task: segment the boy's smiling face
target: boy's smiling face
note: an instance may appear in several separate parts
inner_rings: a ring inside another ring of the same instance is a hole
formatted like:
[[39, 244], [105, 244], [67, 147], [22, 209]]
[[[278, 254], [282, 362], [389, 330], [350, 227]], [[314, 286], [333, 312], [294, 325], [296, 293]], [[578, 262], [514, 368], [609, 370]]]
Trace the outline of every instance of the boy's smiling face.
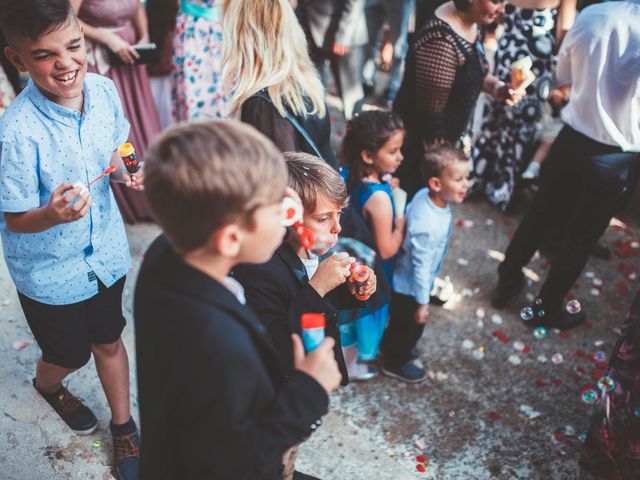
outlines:
[[87, 62], [86, 49], [83, 34], [78, 21], [74, 16], [70, 16], [66, 22], [50, 32], [46, 33], [36, 40], [23, 36], [16, 40], [16, 45], [5, 48], [5, 54], [20, 71], [29, 73], [32, 79], [42, 93], [52, 101], [63, 106], [81, 111], [83, 103], [83, 86], [87, 68]]

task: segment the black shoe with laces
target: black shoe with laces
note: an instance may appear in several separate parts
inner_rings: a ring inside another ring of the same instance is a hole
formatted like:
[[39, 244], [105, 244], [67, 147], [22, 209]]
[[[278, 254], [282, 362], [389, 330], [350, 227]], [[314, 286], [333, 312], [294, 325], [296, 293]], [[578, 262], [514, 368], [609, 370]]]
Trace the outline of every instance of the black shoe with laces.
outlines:
[[90, 409], [83, 404], [81, 399], [71, 394], [62, 384], [57, 392], [50, 394], [43, 393], [36, 387], [36, 379], [34, 378], [32, 382], [35, 389], [43, 397], [74, 432], [81, 435], [88, 435], [94, 432], [97, 427], [97, 419]]

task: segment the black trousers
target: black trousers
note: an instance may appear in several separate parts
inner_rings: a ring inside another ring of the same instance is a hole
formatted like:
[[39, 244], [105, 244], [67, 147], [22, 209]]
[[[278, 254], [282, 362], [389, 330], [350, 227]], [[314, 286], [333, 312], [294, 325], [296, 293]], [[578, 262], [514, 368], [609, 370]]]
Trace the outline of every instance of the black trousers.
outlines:
[[540, 189], [519, 226], [506, 252], [506, 258], [499, 268], [500, 285], [506, 285], [521, 276], [521, 268], [527, 264], [550, 232], [558, 232], [560, 237], [559, 245], [547, 278], [539, 294], [545, 309], [551, 313], [562, 307], [563, 300], [587, 262], [590, 251], [606, 229], [613, 215], [622, 205], [636, 186], [640, 161], [640, 153], [622, 152], [620, 148], [599, 143], [565, 126], [552, 146], [541, 172]]
[[400, 367], [411, 360], [410, 353], [422, 336], [424, 329], [424, 324], [420, 325], [415, 322], [414, 315], [418, 305], [414, 297], [393, 292], [391, 297], [389, 325], [386, 330], [381, 345], [381, 349], [384, 354], [384, 363], [390, 367]]

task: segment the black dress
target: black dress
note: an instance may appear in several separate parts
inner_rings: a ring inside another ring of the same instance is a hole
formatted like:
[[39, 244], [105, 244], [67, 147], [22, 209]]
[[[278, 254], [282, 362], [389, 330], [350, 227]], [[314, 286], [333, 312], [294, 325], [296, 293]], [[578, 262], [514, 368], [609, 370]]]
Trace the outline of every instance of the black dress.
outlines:
[[418, 168], [418, 161], [424, 151], [424, 144], [431, 144], [437, 139], [441, 138], [455, 145], [465, 131], [487, 72], [487, 63], [479, 40], [474, 43], [470, 43], [454, 31], [449, 24], [434, 15], [416, 35], [408, 54], [404, 79], [393, 109], [401, 116], [404, 122], [407, 134], [403, 151], [405, 159], [397, 173], [403, 187], [411, 197], [422, 186]]

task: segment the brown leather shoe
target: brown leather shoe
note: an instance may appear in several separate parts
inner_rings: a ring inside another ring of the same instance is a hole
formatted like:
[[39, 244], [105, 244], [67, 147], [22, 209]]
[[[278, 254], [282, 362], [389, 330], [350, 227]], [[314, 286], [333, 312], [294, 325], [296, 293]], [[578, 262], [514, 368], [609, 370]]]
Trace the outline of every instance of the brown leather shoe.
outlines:
[[83, 404], [82, 399], [71, 394], [65, 387], [61, 385], [59, 390], [52, 394], [47, 394], [40, 391], [36, 386], [36, 379], [34, 378], [32, 382], [35, 389], [43, 397], [74, 432], [81, 435], [88, 435], [94, 432], [97, 427], [97, 419], [90, 409]]

